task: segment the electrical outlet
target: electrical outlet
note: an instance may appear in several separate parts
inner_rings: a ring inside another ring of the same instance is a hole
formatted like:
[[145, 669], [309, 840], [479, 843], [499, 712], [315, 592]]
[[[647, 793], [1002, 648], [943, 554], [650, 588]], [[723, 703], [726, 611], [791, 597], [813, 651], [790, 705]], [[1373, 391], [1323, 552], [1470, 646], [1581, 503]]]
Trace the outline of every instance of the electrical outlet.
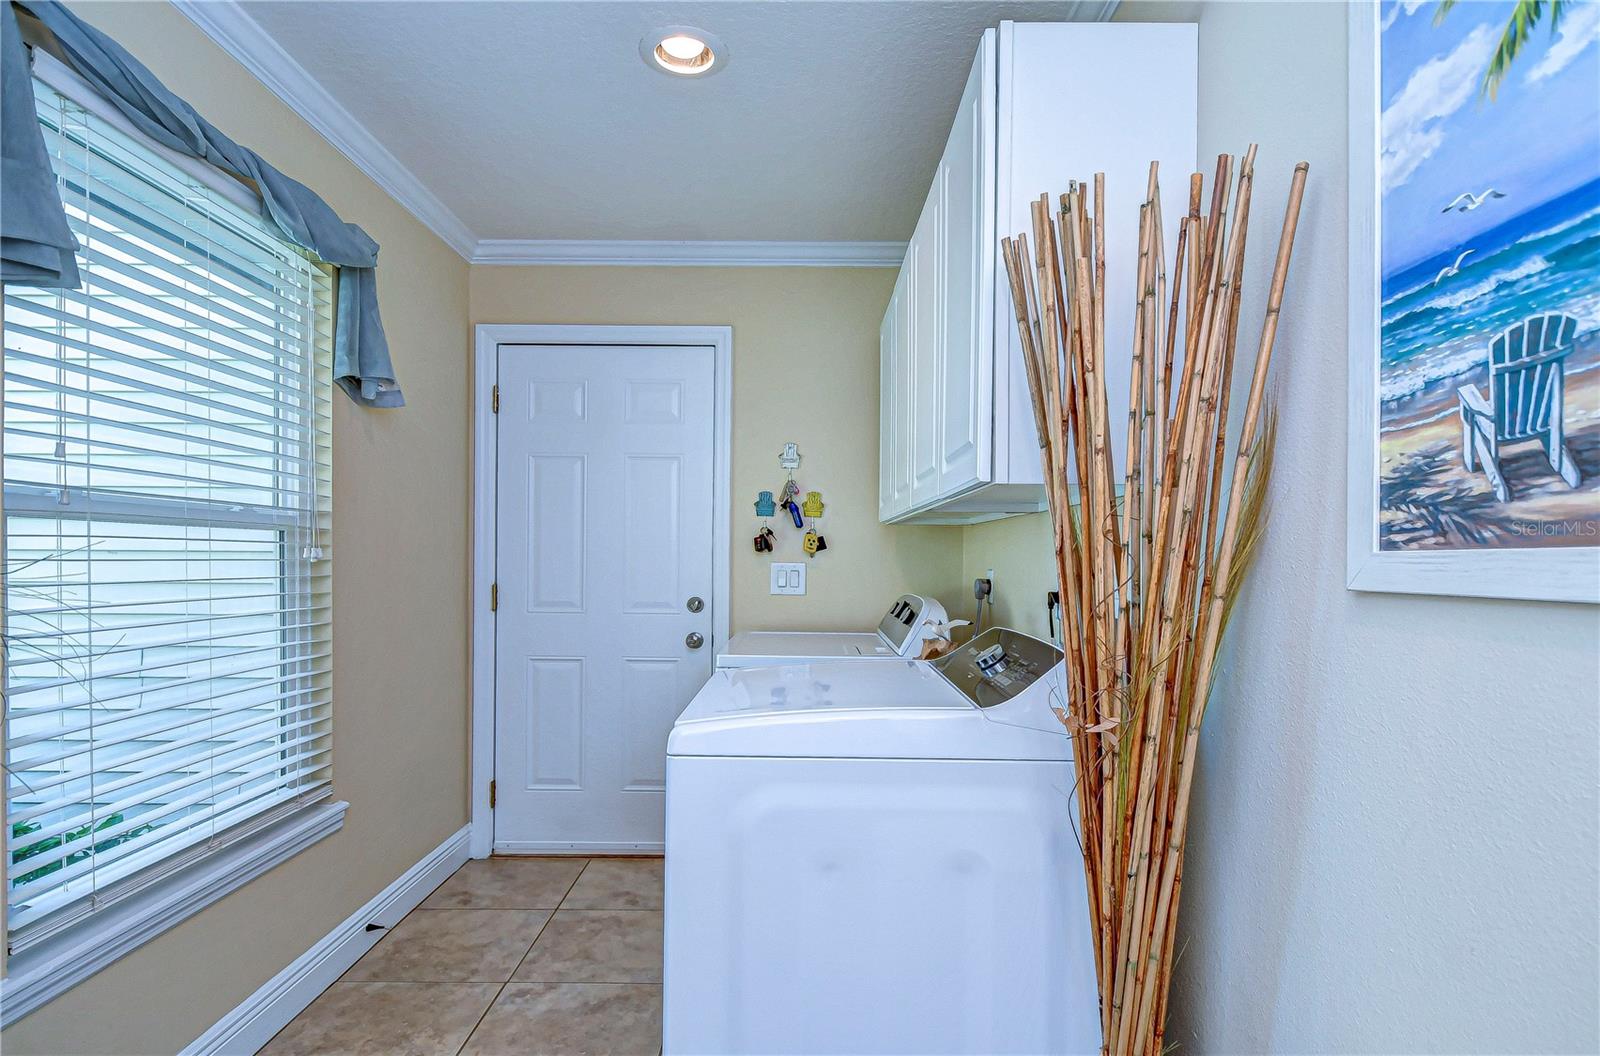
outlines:
[[802, 563], [787, 563], [773, 562], [770, 566], [770, 595], [804, 595], [806, 591], [806, 565]]

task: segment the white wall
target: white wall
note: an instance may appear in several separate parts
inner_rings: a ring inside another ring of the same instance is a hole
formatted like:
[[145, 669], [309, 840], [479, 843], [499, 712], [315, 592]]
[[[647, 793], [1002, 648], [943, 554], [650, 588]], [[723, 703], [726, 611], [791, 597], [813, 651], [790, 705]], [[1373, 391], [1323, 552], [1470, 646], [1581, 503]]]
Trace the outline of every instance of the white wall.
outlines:
[[1119, 18], [1199, 20], [1200, 28], [1200, 149], [1203, 160], [1260, 141], [1243, 334], [1254, 341], [1291, 167], [1309, 160], [1310, 182], [1274, 365], [1281, 418], [1271, 526], [1246, 600], [1229, 632], [1222, 677], [1208, 714], [1188, 861], [1170, 1039], [1192, 1052], [1599, 1052], [1597, 776], [1600, 772], [1600, 614], [1594, 607], [1353, 593], [1344, 587], [1346, 327], [1346, 8], [1328, 3], [1123, 4]]

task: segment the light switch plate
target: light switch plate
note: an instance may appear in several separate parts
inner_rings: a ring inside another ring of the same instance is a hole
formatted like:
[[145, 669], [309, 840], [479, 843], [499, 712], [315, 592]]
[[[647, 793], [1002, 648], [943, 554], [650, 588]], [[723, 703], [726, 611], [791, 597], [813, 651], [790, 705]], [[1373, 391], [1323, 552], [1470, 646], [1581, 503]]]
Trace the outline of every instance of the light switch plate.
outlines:
[[787, 563], [773, 562], [770, 566], [770, 595], [804, 595], [806, 591], [805, 580], [807, 566], [803, 563]]

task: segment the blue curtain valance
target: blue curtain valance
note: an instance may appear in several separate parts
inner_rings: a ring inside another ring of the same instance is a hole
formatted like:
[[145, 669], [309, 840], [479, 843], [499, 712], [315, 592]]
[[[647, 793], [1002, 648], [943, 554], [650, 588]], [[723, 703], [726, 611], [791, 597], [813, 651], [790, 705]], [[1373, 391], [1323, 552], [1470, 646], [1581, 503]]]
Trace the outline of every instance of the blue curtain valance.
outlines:
[[405, 401], [395, 378], [378, 308], [375, 274], [378, 246], [358, 225], [344, 223], [321, 198], [215, 128], [116, 43], [53, 0], [0, 0], [0, 74], [0, 121], [0, 156], [5, 164], [0, 189], [0, 281], [39, 287], [77, 287], [76, 243], [68, 226], [34, 108], [31, 80], [16, 9], [32, 14], [53, 36], [61, 58], [145, 134], [162, 145], [200, 159], [252, 185], [261, 198], [264, 217], [287, 238], [338, 269], [338, 300], [335, 331], [334, 378], [350, 397], [365, 406], [402, 407]]

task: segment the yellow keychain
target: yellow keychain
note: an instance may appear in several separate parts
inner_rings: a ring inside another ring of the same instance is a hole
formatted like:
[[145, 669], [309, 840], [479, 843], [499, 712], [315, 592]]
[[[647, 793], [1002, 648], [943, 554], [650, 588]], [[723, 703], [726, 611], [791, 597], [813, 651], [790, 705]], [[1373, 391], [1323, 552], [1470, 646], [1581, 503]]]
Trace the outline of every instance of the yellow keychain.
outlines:
[[[813, 522], [823, 514], [824, 506], [819, 491], [808, 491], [801, 506], [804, 517]], [[827, 548], [826, 540], [816, 531], [814, 522], [803, 536], [802, 545], [804, 552], [812, 558], [819, 552]]]

